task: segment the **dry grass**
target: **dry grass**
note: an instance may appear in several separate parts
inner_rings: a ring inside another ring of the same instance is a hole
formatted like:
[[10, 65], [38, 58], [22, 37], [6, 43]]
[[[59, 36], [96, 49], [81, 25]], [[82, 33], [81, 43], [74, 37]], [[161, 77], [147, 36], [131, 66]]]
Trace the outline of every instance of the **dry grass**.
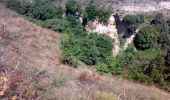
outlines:
[[26, 20], [22, 17], [17, 17], [18, 15], [12, 11], [5, 9], [1, 4], [0, 9], [0, 26], [1, 30], [3, 28], [7, 35], [2, 39], [1, 38], [0, 43], [2, 48], [11, 50], [11, 52], [15, 52], [16, 54], [17, 55], [24, 56], [30, 60], [36, 63], [40, 64], [40, 66], [47, 64], [46, 66], [55, 66], [59, 63], [58, 59], [60, 54], [59, 51], [60, 42], [60, 38], [58, 34], [52, 31], [45, 29], [44, 29], [33, 24]]
[[[59, 57], [60, 59], [60, 53], [59, 49], [60, 45], [60, 38], [59, 34], [49, 30], [40, 27], [35, 25], [19, 15], [8, 9], [0, 5], [0, 30], [1, 28], [0, 35], [0, 56], [5, 55], [5, 59], [6, 66], [12, 66], [16, 65], [18, 60], [20, 62], [18, 66], [19, 70], [15, 71], [13, 79], [15, 82], [13, 83], [19, 83], [24, 81], [28, 75], [36, 74], [36, 76], [33, 80], [31, 84], [28, 84], [29, 88], [25, 85], [20, 87], [17, 91], [21, 93], [20, 95], [28, 99], [37, 100], [48, 100], [46, 99], [53, 100], [119, 100], [146, 100], [155, 98], [159, 100], [167, 100], [170, 98], [169, 94], [154, 87], [149, 87], [116, 78], [111, 77], [101, 76], [99, 74], [89, 71], [90, 70], [85, 71], [76, 69], [60, 64]], [[55, 80], [57, 80], [57, 87], [53, 85]], [[27, 90], [26, 95], [23, 91], [24, 89]], [[66, 82], [64, 78], [68, 76], [70, 77], [66, 79]], [[61, 80], [60, 76], [65, 76]], [[58, 81], [59, 79], [59, 85], [62, 86], [58, 86]], [[38, 70], [33, 70], [36, 68]], [[1, 73], [1, 66], [0, 71]]]

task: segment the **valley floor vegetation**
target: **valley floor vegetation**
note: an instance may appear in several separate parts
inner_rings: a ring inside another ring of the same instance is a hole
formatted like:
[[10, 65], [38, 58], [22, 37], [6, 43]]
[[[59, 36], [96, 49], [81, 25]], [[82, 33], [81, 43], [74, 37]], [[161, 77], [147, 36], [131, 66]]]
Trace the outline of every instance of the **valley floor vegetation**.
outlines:
[[[77, 2], [73, 0], [68, 0], [65, 6], [65, 8], [59, 5], [54, 3], [50, 0], [36, 0], [32, 2], [21, 0], [1, 0], [7, 7], [12, 9], [17, 12], [28, 17], [29, 19], [43, 27], [48, 28], [55, 31], [60, 33], [63, 39], [61, 48], [62, 54], [61, 61], [65, 64], [76, 67], [79, 67], [79, 62], [81, 61], [87, 65], [91, 66], [102, 74], [106, 73], [114, 75], [121, 75], [126, 78], [137, 82], [141, 82], [150, 85], [155, 85], [170, 92], [170, 27], [170, 19], [166, 18], [161, 14], [157, 14], [154, 18], [151, 18], [151, 20], [147, 20], [147, 15], [127, 15], [122, 20], [130, 25], [127, 30], [132, 33], [134, 33], [136, 29], [140, 27], [139, 33], [137, 33], [133, 43], [124, 51], [120, 52], [118, 56], [114, 58], [112, 55], [112, 49], [114, 46], [114, 42], [111, 38], [107, 36], [102, 34], [92, 33], [87, 33], [84, 26], [88, 21], [92, 21], [98, 18], [100, 22], [107, 22], [107, 20], [111, 14], [110, 10], [106, 8], [96, 6], [93, 2], [89, 4], [83, 9], [82, 5]], [[83, 17], [83, 23], [80, 22], [79, 17]]]

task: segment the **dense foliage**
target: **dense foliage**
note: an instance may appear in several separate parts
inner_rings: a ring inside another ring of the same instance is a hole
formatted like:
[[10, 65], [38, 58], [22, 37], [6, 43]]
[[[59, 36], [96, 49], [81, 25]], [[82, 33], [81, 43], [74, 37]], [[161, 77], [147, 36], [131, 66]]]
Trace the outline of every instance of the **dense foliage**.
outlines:
[[93, 4], [88, 4], [90, 5], [86, 5], [88, 6], [86, 7], [84, 16], [85, 18], [86, 19], [90, 21], [91, 21], [97, 18], [100, 20], [98, 21], [106, 22], [110, 16], [111, 15], [111, 11], [109, 9], [102, 7], [97, 7], [97, 6]]
[[139, 24], [144, 23], [146, 18], [145, 19], [146, 16], [142, 14], [138, 15], [127, 15], [123, 18], [123, 22], [125, 22], [129, 24], [129, 25], [128, 29], [127, 29], [129, 33], [135, 33], [136, 30], [139, 26]]
[[111, 39], [107, 37], [102, 35], [99, 35], [92, 33], [90, 35], [83, 38], [76, 39], [72, 39], [72, 38], [68, 40], [64, 43], [64, 50], [63, 52], [66, 57], [71, 56], [75, 56], [77, 57], [82, 61], [89, 65], [94, 65], [99, 62], [105, 62], [106, 58], [111, 55], [112, 48], [112, 46], [113, 48]]
[[[161, 88], [168, 90], [170, 90], [170, 65], [169, 60], [170, 62], [170, 56], [169, 52], [170, 48], [170, 42], [169, 27], [168, 22], [165, 17], [161, 14], [157, 14], [150, 23], [150, 25], [147, 24], [148, 22], [143, 26], [141, 28], [139, 32], [136, 36], [134, 40], [134, 44], [131, 44], [124, 52], [119, 54], [114, 61], [114, 65], [113, 69], [115, 74], [119, 74], [122, 75], [127, 78], [133, 80], [147, 84], [153, 84]], [[125, 18], [124, 21], [126, 21], [130, 23], [136, 23], [136, 19], [134, 16], [131, 20], [131, 18]], [[139, 17], [138, 21], [143, 19]], [[140, 22], [144, 22], [146, 21], [142, 21]]]
[[93, 4], [89, 4], [86, 8], [86, 9], [84, 17], [88, 20], [94, 20], [96, 18], [97, 12], [97, 7]]
[[62, 11], [61, 7], [57, 7], [54, 5], [53, 4], [53, 3], [48, 0], [35, 0], [35, 3], [33, 4], [32, 5], [29, 9], [29, 11], [28, 15], [32, 17], [33, 18], [35, 18], [39, 20], [44, 20], [56, 17], [61, 17], [62, 15]]
[[76, 13], [80, 14], [81, 12], [81, 8], [80, 4], [79, 4], [74, 0], [68, 0], [66, 4], [66, 13], [67, 15], [70, 14], [76, 15]]
[[158, 32], [151, 26], [148, 26], [141, 28], [139, 34], [136, 35], [134, 42], [136, 47], [139, 49], [143, 50], [153, 48], [157, 43]]
[[0, 2], [2, 2], [8, 7], [14, 10], [19, 13], [23, 14], [27, 14], [29, 10], [29, 8], [31, 5], [32, 4], [24, 0], [22, 2], [18, 0], [1, 0]]

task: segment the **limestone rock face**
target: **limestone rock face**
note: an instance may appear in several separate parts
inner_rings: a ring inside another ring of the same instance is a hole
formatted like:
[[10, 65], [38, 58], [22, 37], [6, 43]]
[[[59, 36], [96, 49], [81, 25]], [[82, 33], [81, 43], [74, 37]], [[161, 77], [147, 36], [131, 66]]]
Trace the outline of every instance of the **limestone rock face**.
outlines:
[[115, 18], [112, 14], [108, 21], [108, 27], [111, 28], [116, 29], [116, 23]]

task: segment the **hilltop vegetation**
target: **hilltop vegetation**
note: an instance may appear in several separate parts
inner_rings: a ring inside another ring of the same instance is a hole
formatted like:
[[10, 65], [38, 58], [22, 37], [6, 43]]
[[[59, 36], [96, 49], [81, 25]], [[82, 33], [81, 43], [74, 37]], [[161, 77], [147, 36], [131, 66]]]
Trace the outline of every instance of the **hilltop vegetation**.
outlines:
[[[137, 34], [132, 44], [126, 50], [121, 52], [117, 57], [112, 57], [112, 49], [114, 46], [114, 41], [108, 36], [103, 34], [91, 33], [86, 33], [84, 24], [85, 24], [89, 21], [93, 21], [98, 18], [100, 22], [107, 22], [107, 20], [111, 14], [110, 10], [106, 8], [99, 7], [92, 3], [88, 4], [84, 11], [79, 3], [73, 0], [68, 0], [64, 9], [58, 4], [56, 4], [49, 0], [35, 0], [34, 2], [30, 2], [15, 0], [3, 0], [2, 2], [8, 7], [23, 15], [27, 16], [31, 20], [36, 23], [38, 23], [43, 27], [59, 32], [63, 39], [61, 48], [62, 54], [61, 58], [61, 62], [70, 66], [77, 67], [82, 66], [78, 63], [82, 62], [87, 65], [91, 67], [102, 74], [120, 75], [125, 78], [150, 85], [155, 85], [159, 87], [168, 91], [170, 90], [170, 27], [170, 20], [166, 19], [162, 14], [157, 14], [151, 21], [146, 19], [146, 15], [128, 15], [124, 17], [123, 21], [129, 24], [128, 29], [130, 33], [134, 33]], [[83, 24], [80, 22], [79, 17], [83, 17]], [[137, 33], [134, 32], [140, 27], [140, 31]]]

